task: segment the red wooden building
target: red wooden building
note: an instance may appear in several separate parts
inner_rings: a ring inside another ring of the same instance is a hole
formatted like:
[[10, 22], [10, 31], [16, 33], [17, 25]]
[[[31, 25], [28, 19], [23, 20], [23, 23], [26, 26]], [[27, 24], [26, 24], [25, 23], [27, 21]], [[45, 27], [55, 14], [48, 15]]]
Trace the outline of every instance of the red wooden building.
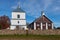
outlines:
[[0, 16], [0, 29], [6, 29], [10, 27], [10, 18], [9, 20], [8, 16], [3, 15], [5, 16]]
[[50, 19], [46, 17], [43, 11], [40, 13], [42, 14], [41, 17], [38, 18], [29, 25], [28, 28], [36, 30], [39, 29], [44, 30], [49, 29], [53, 29], [54, 27], [53, 28], [53, 23]]

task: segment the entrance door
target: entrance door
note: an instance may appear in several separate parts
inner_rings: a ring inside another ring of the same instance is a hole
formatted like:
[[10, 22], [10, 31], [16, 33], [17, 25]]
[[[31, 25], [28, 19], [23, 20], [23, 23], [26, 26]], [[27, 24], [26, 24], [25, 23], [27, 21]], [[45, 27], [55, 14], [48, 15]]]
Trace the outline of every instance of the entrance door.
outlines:
[[52, 29], [52, 27], [50, 26], [48, 26], [48, 29]]
[[43, 26], [43, 30], [47, 29], [46, 28], [46, 26]]
[[40, 25], [41, 24], [37, 23], [36, 28], [38, 31], [40, 29]]
[[17, 27], [15, 28], [19, 30], [19, 26], [15, 26]]
[[43, 23], [43, 30], [47, 29], [46, 28], [46, 23]]

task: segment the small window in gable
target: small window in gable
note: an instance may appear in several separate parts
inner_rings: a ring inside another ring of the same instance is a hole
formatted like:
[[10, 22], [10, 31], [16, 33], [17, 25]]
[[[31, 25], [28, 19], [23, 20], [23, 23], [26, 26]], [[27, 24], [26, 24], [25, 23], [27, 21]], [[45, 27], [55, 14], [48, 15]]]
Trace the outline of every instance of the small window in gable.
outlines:
[[20, 18], [20, 15], [17, 15], [17, 18]]

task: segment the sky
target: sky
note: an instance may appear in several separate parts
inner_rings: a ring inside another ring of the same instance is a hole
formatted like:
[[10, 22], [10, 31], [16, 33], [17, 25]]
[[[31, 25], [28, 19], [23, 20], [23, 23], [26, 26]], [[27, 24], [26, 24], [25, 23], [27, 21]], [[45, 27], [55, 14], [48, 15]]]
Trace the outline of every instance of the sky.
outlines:
[[0, 0], [0, 16], [6, 15], [7, 16], [11, 19], [11, 15], [13, 10], [17, 8], [19, 1], [20, 3], [20, 8], [24, 10], [26, 13], [26, 19], [28, 23], [31, 23], [32, 22], [37, 18], [41, 16], [41, 12], [43, 9], [45, 14], [52, 22], [53, 20], [53, 22], [55, 26], [56, 27], [60, 27], [60, 0]]

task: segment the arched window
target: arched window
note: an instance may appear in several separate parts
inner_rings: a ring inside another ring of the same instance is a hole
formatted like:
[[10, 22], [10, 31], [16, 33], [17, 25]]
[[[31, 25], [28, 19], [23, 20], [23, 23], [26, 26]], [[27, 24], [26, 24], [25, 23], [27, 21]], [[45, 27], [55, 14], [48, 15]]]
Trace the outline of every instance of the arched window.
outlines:
[[17, 15], [17, 18], [20, 18], [20, 15]]
[[19, 20], [18, 23], [19, 25]]

